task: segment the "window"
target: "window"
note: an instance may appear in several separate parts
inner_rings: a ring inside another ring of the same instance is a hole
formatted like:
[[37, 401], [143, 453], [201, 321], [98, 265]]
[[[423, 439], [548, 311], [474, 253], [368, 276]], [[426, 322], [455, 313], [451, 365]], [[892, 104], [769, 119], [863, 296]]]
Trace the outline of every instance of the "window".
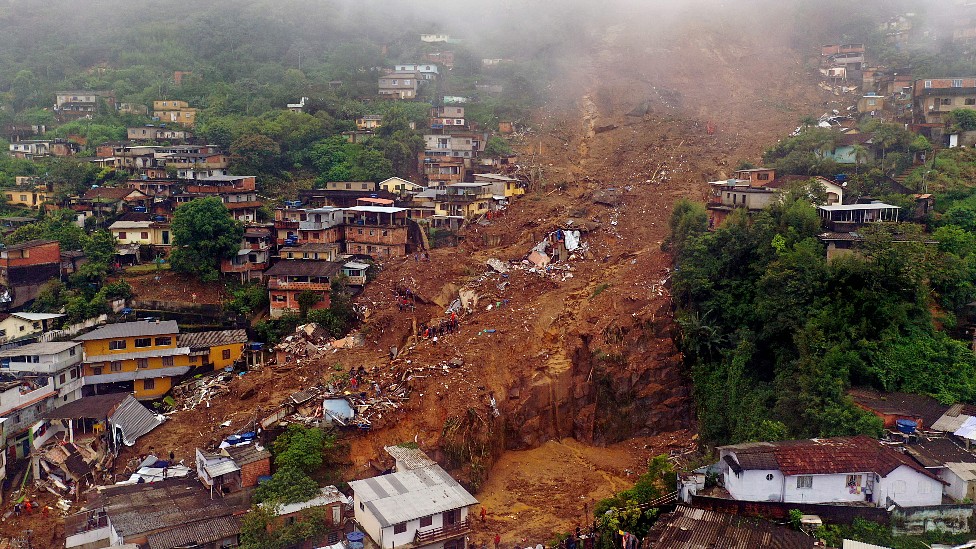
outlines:
[[20, 200], [23, 201], [27, 201], [27, 195], [21, 195]]
[[152, 338], [136, 338], [134, 344], [135, 348], [143, 348], [152, 346]]
[[394, 525], [394, 534], [398, 534], [406, 532], [406, 523], [401, 523]]
[[122, 231], [121, 230], [118, 234], [118, 239], [120, 240], [124, 240], [128, 237], [126, 237], [126, 232]]
[[933, 87], [932, 82], [931, 80], [925, 80], [924, 83], [924, 88], [929, 89]]
[[930, 483], [921, 479], [918, 483], [918, 494], [926, 494], [930, 493], [931, 487]]
[[432, 525], [432, 516], [426, 516], [428, 517], [424, 517], [420, 518], [420, 527], [427, 527]]
[[143, 380], [143, 389], [146, 390], [154, 390], [155, 388], [155, 380], [153, 379], [147, 379]]
[[62, 384], [66, 383], [66, 376], [65, 374], [61, 374], [59, 377], [59, 383]]
[[952, 87], [959, 88], [963, 87], [963, 81], [960, 79], [953, 79], [952, 82]]
[[274, 295], [273, 297], [275, 302], [281, 303], [286, 302], [286, 296], [284, 295]]
[[127, 343], [125, 340], [114, 340], [109, 342], [109, 350], [122, 350], [126, 349]]
[[976, 105], [976, 98], [965, 98], [964, 103], [965, 105], [970, 106]]
[[137, 367], [141, 369], [145, 369], [149, 367], [149, 362], [147, 358], [139, 358], [141, 359], [137, 359]]
[[370, 229], [369, 234], [370, 236], [374, 236], [375, 234], [375, 230]]
[[159, 337], [155, 338], [155, 346], [170, 346], [172, 343], [172, 338], [169, 336]]
[[122, 362], [120, 361], [112, 361], [110, 366], [110, 370], [113, 372], [118, 372], [122, 371]]
[[[76, 349], [77, 348], [73, 347], [69, 349], [69, 356], [75, 356], [76, 354]], [[5, 335], [2, 333], [0, 333], [0, 336]]]
[[766, 480], [768, 481], [772, 481], [774, 477], [774, 475], [772, 474], [767, 474], [766, 476]]
[[385, 237], [388, 236], [388, 230], [383, 230], [381, 235]]
[[165, 367], [170, 367], [174, 366], [174, 358], [171, 356], [165, 356], [167, 357], [162, 357], [162, 365]]
[[79, 374], [78, 368], [75, 368], [70, 371], [69, 375], [72, 380], [78, 378]]
[[812, 489], [812, 484], [813, 476], [797, 476], [797, 489]]
[[189, 358], [189, 362], [192, 364], [196, 364], [197, 362], [197, 356], [193, 355], [192, 354]]
[[411, 82], [409, 79], [405, 79], [403, 82], [403, 83], [405, 86], [409, 86]]
[[101, 375], [103, 370], [102, 367], [92, 367], [93, 375]]
[[952, 104], [952, 102], [951, 98], [942, 98], [941, 101], [941, 105], [948, 106]]
[[367, 184], [362, 182], [361, 187], [363, 190], [367, 190], [368, 188]]
[[861, 475], [846, 475], [846, 487], [857, 487], [861, 486], [862, 479]]
[[231, 359], [231, 352], [229, 349], [225, 349], [223, 350], [222, 351], [222, 359], [227, 360]]

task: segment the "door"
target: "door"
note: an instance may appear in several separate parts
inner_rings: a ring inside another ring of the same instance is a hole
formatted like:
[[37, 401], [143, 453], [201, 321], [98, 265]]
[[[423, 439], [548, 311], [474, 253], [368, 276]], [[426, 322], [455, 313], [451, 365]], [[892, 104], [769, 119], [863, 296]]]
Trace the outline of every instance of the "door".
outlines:
[[162, 231], [162, 243], [167, 246], [170, 242], [170, 238], [169, 231]]
[[336, 505], [332, 507], [332, 522], [335, 526], [341, 523], [341, 506]]
[[455, 525], [460, 519], [460, 514], [459, 510], [454, 510], [448, 511], [443, 513], [443, 526]]

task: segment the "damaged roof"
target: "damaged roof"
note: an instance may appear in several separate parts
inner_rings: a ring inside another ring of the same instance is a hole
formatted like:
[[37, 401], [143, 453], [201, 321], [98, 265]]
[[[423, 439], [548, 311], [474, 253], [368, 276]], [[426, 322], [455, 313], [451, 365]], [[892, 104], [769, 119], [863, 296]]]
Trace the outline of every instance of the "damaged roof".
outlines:
[[816, 539], [801, 532], [763, 520], [738, 516], [679, 505], [673, 512], [663, 516], [657, 521], [645, 537], [643, 547], [650, 549], [709, 549], [713, 548], [734, 549], [751, 549], [761, 547], [771, 549], [809, 549], [815, 547]]
[[163, 416], [155, 414], [130, 395], [126, 394], [116, 410], [109, 419], [116, 427], [122, 431], [123, 441], [127, 446], [132, 446], [138, 438], [153, 430], [165, 420]]
[[976, 455], [966, 450], [948, 438], [937, 438], [933, 439], [923, 439], [905, 446], [905, 451], [924, 467], [931, 468], [943, 467], [948, 463], [976, 463]]
[[223, 449], [223, 452], [234, 460], [238, 465], [242, 467], [249, 464], [271, 458], [271, 454], [267, 449], [254, 444], [248, 444], [239, 446], [230, 446]]
[[900, 415], [917, 417], [921, 419], [925, 428], [933, 425], [950, 407], [939, 403], [936, 399], [923, 395], [897, 392], [885, 393], [869, 389], [851, 389], [848, 394], [858, 406], [873, 412], [889, 415]]
[[62, 405], [45, 413], [42, 417], [48, 419], [76, 419], [80, 418], [99, 419], [105, 419], [115, 410], [118, 405], [130, 395], [126, 393], [115, 393], [102, 395], [88, 396]]
[[778, 470], [787, 476], [817, 474], [835, 474], [861, 472], [873, 472], [885, 477], [900, 466], [906, 466], [928, 476], [935, 478], [931, 473], [905, 454], [864, 435], [852, 437], [841, 437], [818, 439], [785, 441], [772, 443], [754, 443], [720, 447], [733, 453], [743, 470]]

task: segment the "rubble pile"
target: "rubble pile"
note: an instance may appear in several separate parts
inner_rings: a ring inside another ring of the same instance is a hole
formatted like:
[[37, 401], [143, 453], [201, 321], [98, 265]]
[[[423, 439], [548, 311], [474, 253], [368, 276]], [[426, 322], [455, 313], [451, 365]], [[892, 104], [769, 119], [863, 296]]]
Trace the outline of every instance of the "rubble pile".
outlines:
[[326, 330], [314, 322], [296, 327], [295, 333], [286, 337], [274, 348], [273, 369], [280, 371], [318, 362], [326, 357], [327, 353], [332, 353], [339, 349], [345, 349], [362, 346], [365, 342], [365, 338], [360, 333], [354, 332], [342, 339], [333, 339]]
[[185, 381], [173, 388], [172, 395], [176, 401], [172, 411], [165, 415], [170, 415], [176, 411], [192, 410], [204, 402], [208, 408], [212, 399], [229, 393], [228, 385], [235, 376], [232, 372], [223, 372], [218, 375], [198, 378]]

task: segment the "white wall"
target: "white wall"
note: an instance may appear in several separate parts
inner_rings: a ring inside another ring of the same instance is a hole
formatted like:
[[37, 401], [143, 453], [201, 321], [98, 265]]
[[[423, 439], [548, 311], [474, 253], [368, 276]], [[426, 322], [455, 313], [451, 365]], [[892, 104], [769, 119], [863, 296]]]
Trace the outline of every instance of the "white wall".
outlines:
[[938, 481], [904, 465], [901, 465], [877, 483], [875, 488], [876, 496], [875, 500], [879, 506], [883, 506], [889, 497], [899, 505], [903, 507], [935, 505], [941, 504], [943, 491], [942, 484]]
[[786, 480], [784, 501], [788, 502], [803, 503], [857, 502], [866, 501], [864, 490], [869, 475], [874, 475], [874, 473], [865, 473], [853, 473], [861, 476], [861, 489], [853, 493], [846, 483], [848, 474], [810, 475], [812, 479], [812, 488], [797, 488], [797, 476], [788, 476]]
[[382, 544], [381, 528], [378, 521], [365, 506], [363, 506], [358, 494], [354, 493], [354, 518], [360, 525], [364, 531], [372, 540], [378, 544]]
[[945, 494], [957, 501], [962, 501], [968, 497], [967, 493], [969, 488], [969, 483], [963, 480], [957, 475], [947, 468], [943, 468], [939, 476], [949, 484], [944, 487]]
[[[778, 470], [747, 470], [738, 475], [730, 470], [725, 475], [725, 487], [734, 499], [749, 501], [781, 501], [783, 486], [783, 476]], [[772, 480], [767, 480], [768, 475], [772, 475]]]

